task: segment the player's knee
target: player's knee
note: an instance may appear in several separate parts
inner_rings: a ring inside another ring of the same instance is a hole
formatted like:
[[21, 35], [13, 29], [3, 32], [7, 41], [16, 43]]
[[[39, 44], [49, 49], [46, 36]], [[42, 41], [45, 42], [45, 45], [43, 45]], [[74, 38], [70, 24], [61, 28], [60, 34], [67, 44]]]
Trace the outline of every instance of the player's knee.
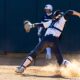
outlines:
[[34, 60], [36, 57], [36, 53], [32, 53], [28, 55], [31, 56]]

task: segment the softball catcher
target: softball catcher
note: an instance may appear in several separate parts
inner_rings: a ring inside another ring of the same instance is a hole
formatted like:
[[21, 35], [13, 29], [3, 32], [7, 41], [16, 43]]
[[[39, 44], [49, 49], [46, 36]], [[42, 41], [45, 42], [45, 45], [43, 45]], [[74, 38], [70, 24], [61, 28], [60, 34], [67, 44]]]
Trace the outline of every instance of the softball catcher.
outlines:
[[[43, 14], [41, 22], [46, 22], [52, 19], [53, 14], [52, 10], [53, 12], [53, 6], [50, 4], [46, 4], [44, 8], [44, 16]], [[44, 27], [40, 27], [39, 26], [38, 31], [39, 43], [41, 41], [47, 29], [43, 28]], [[51, 59], [52, 57], [51, 52], [51, 48], [47, 47], [49, 48], [46, 48], [46, 57], [44, 58], [48, 59]]]
[[30, 22], [26, 23], [29, 25], [25, 27], [25, 28], [27, 32], [28, 27], [27, 29], [28, 26], [30, 31], [31, 28], [38, 27], [42, 27], [40, 26], [47, 28], [47, 30], [45, 34], [45, 35], [40, 43], [36, 46], [34, 50], [30, 52], [30, 53], [26, 59], [25, 59], [23, 64], [18, 67], [17, 66], [16, 72], [19, 73], [23, 73], [25, 69], [29, 66], [38, 54], [39, 53], [41, 53], [45, 48], [50, 47], [52, 48], [56, 57], [57, 61], [57, 62], [59, 65], [60, 67], [63, 63], [64, 66], [68, 66], [68, 65], [70, 62], [66, 60], [64, 60], [62, 55], [59, 49], [58, 44], [59, 37], [60, 37], [62, 32], [64, 28], [64, 26], [66, 22], [68, 19], [69, 15], [72, 15], [80, 17], [80, 13], [73, 10], [69, 10], [63, 14], [62, 12], [58, 10], [58, 11], [55, 12], [53, 16], [52, 20], [51, 20], [47, 22], [39, 23], [31, 24]]

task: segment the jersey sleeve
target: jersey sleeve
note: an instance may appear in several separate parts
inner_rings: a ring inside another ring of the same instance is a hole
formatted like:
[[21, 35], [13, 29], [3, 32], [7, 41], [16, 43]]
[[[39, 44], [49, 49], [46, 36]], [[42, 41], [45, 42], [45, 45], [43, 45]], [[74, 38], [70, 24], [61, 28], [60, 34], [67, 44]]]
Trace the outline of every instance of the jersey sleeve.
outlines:
[[46, 22], [40, 22], [43, 24], [44, 28], [47, 28], [51, 25], [52, 21], [53, 20], [50, 20]]
[[64, 17], [66, 20], [69, 19], [69, 15], [70, 17], [73, 13], [73, 11], [72, 10], [68, 10], [64, 15]]

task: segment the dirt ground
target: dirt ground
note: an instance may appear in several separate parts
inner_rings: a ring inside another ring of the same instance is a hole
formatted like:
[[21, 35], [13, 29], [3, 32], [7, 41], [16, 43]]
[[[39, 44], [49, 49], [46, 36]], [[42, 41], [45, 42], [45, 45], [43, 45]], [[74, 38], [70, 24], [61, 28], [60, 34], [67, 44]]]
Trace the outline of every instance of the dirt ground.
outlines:
[[9, 54], [3, 55], [2, 53], [0, 56], [0, 80], [80, 80], [80, 53], [69, 54], [65, 54], [64, 57], [65, 58], [71, 61], [71, 65], [70, 65], [66, 68], [62, 66], [63, 67], [58, 67], [56, 61], [55, 57], [53, 56], [54, 57], [50, 60], [46, 60], [44, 56], [46, 55], [38, 56], [37, 59], [36, 58], [35, 62], [33, 62], [31, 66], [27, 68], [23, 74], [22, 75], [18, 74], [15, 73], [15, 70], [18, 65], [20, 65], [24, 58], [25, 58], [26, 54], [14, 54], [16, 53], [12, 54], [11, 53]]

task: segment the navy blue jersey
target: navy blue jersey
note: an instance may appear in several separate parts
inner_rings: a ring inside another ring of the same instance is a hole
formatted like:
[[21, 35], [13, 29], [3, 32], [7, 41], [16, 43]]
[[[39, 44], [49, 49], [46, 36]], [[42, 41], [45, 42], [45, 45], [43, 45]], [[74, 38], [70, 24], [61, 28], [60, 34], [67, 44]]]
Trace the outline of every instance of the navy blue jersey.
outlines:
[[42, 18], [42, 21], [45, 22], [51, 19], [52, 19], [53, 13], [49, 14], [51, 15], [44, 14]]

